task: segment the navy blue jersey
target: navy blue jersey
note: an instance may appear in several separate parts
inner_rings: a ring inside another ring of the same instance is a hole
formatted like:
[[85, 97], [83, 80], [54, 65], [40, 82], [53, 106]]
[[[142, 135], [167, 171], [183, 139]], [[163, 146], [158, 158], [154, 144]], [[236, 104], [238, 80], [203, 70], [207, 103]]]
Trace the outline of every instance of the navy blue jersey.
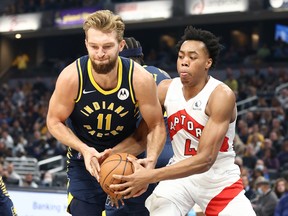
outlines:
[[153, 66], [149, 66], [145, 65], [143, 67], [150, 73], [152, 74], [157, 85], [163, 80], [166, 79], [171, 79], [171, 78], [168, 73], [164, 71], [159, 68]]
[[[76, 60], [76, 64], [79, 77], [79, 86], [78, 95], [75, 101], [75, 107], [67, 122], [68, 125], [80, 140], [87, 144], [88, 146], [93, 147], [98, 151], [101, 152], [108, 148], [112, 148], [134, 132], [136, 128], [136, 124], [139, 113], [138, 104], [136, 101], [132, 83], [134, 66], [134, 62], [128, 58], [119, 57], [118, 77], [118, 84], [114, 89], [106, 90], [102, 89], [95, 81], [92, 73], [91, 62], [88, 56], [84, 56]], [[78, 153], [70, 149], [72, 156], [70, 153], [68, 158], [75, 159], [79, 158]]]
[[[66, 123], [81, 141], [101, 152], [108, 148], [112, 148], [120, 142], [132, 134], [136, 129], [136, 125], [139, 114], [138, 104], [134, 94], [133, 83], [134, 62], [128, 58], [119, 57], [118, 76], [118, 81], [117, 86], [113, 89], [105, 90], [100, 87], [93, 78], [91, 62], [88, 56], [83, 56], [76, 60], [76, 66], [78, 71], [79, 83], [78, 95], [75, 101], [75, 107]], [[68, 159], [67, 163], [68, 187], [68, 199], [69, 207], [73, 198], [89, 203], [94, 203], [103, 210], [107, 196], [100, 186], [96, 179], [86, 170], [82, 155], [78, 152], [68, 147], [67, 157]]]
[[17, 215], [15, 209], [8, 193], [4, 182], [3, 181], [2, 177], [0, 175], [0, 215], [3, 216], [15, 216]]

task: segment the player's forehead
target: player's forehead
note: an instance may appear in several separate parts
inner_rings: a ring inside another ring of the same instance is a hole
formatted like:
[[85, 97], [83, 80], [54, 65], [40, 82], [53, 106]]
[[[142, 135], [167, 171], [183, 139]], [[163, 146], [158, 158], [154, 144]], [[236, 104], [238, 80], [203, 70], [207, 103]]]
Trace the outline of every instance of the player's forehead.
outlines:
[[191, 40], [187, 40], [185, 41], [184, 41], [180, 48], [179, 53], [188, 54], [193, 54], [193, 53], [197, 54], [204, 53], [202, 52], [206, 53], [206, 48], [205, 44], [201, 41]]
[[117, 35], [116, 31], [102, 31], [94, 28], [90, 28], [87, 32], [86, 35], [86, 39], [88, 43], [99, 44], [97, 45], [112, 43], [118, 43], [117, 36]]

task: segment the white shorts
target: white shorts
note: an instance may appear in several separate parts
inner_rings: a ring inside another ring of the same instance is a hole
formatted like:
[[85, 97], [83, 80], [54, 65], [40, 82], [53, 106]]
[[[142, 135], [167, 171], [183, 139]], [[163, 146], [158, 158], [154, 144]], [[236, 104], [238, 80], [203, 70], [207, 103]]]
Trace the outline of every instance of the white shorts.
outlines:
[[[163, 197], [173, 202], [180, 210], [183, 216], [187, 214], [196, 203], [207, 216], [214, 216], [218, 215], [225, 216], [254, 216], [255, 214], [251, 204], [244, 194], [243, 185], [240, 176], [240, 171], [238, 166], [234, 164], [234, 160], [226, 158], [218, 161], [213, 165], [209, 171], [201, 174], [196, 174], [188, 177], [172, 180], [161, 181], [157, 186], [153, 192], [155, 194], [159, 197]], [[149, 210], [149, 197], [146, 201], [146, 206]]]

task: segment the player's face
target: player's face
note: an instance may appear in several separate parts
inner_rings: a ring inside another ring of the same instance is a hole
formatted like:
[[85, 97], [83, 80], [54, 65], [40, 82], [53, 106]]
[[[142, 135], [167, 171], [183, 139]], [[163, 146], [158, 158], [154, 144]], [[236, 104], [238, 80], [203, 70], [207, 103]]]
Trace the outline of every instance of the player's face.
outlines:
[[188, 40], [184, 42], [180, 48], [178, 55], [177, 64], [177, 70], [183, 85], [192, 86], [196, 85], [206, 80], [209, 68], [210, 68], [212, 63], [212, 59], [208, 57], [208, 52], [206, 48], [204, 43], [200, 41]]
[[85, 42], [89, 57], [91, 61], [92, 65], [93, 68], [95, 72], [104, 74], [108, 73], [113, 70], [116, 66], [118, 56], [119, 52], [122, 48], [122, 41], [120, 44], [116, 38], [116, 36], [117, 36], [115, 31], [111, 32], [103, 32], [99, 30], [92, 28], [91, 28], [87, 31], [86, 35], [86, 39]]

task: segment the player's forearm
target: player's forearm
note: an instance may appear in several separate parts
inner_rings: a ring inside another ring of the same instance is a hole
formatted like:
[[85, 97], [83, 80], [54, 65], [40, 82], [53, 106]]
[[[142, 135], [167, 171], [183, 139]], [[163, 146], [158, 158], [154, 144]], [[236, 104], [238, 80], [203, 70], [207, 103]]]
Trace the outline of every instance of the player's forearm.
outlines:
[[164, 121], [160, 123], [150, 131], [147, 137], [147, 155], [146, 157], [151, 161], [151, 165], [153, 169], [154, 168], [157, 162], [157, 160], [159, 156], [163, 149], [166, 139], [166, 130]]
[[53, 122], [48, 120], [47, 122], [47, 126], [49, 131], [60, 143], [72, 148], [73, 149], [79, 152], [83, 153], [83, 152], [88, 146], [79, 139], [71, 130], [71, 129], [66, 126], [61, 122]]
[[146, 145], [146, 140], [140, 139], [138, 138], [133, 134], [114, 147], [112, 148], [112, 152], [115, 153], [120, 153], [122, 152], [129, 153], [136, 156], [140, 154], [145, 151]]

